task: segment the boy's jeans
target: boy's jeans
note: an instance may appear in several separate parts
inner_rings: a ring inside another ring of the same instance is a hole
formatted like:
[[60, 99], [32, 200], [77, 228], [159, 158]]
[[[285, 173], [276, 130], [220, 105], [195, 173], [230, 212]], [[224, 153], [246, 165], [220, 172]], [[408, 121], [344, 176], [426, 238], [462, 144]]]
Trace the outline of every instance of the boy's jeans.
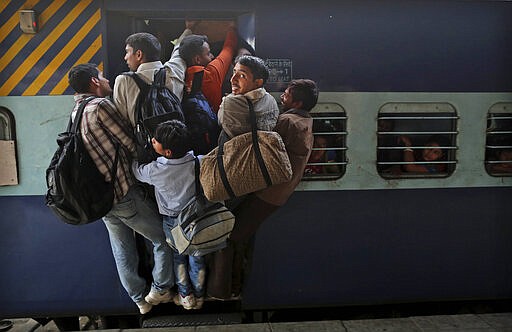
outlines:
[[152, 272], [153, 281], [151, 287], [155, 291], [161, 292], [170, 289], [174, 284], [172, 250], [165, 241], [165, 236], [162, 229], [162, 219], [158, 212], [156, 204], [150, 199], [146, 197], [146, 191], [139, 185], [133, 185], [123, 199], [115, 205], [112, 209], [103, 219], [109, 234], [112, 250], [121, 282], [130, 297], [136, 303], [142, 301], [147, 293], [146, 280], [139, 276], [138, 271], [139, 258], [138, 256], [134, 231], [142, 235], [153, 243], [154, 266]]
[[[192, 293], [193, 293], [196, 298], [203, 297], [205, 292], [204, 286], [205, 284], [205, 278], [206, 270], [205, 261], [203, 256], [195, 256], [181, 255], [174, 251], [174, 266], [175, 282], [177, 285], [179, 294], [184, 297]], [[166, 229], [166, 236], [170, 236], [170, 232], [171, 228], [176, 226], [177, 220], [176, 218], [169, 216], [163, 216], [164, 226]]]

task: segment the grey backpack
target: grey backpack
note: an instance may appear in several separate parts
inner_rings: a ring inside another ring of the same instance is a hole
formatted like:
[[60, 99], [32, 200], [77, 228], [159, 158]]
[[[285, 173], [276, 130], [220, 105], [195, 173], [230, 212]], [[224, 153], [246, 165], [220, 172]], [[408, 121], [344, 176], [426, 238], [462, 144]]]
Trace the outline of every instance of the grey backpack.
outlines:
[[217, 251], [226, 247], [228, 238], [234, 226], [235, 218], [231, 211], [222, 202], [211, 202], [207, 200], [203, 193], [199, 179], [199, 174], [200, 168], [198, 160], [196, 156], [195, 161], [195, 182], [196, 194], [185, 206], [178, 216], [178, 220], [175, 227], [164, 227], [165, 232], [168, 244], [180, 254], [194, 256], [202, 256]]

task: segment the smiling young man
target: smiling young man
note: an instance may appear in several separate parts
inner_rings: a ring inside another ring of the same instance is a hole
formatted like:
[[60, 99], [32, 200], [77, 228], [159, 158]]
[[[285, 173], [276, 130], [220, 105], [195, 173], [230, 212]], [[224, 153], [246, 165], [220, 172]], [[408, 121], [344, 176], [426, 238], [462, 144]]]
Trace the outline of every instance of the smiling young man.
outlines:
[[263, 60], [257, 57], [248, 55], [244, 55], [236, 58], [232, 78], [231, 76], [232, 93], [223, 98], [218, 114], [219, 123], [229, 139], [230, 138], [251, 131], [251, 127], [249, 113], [248, 98], [252, 103], [256, 114], [257, 130], [272, 131], [276, 125], [279, 114], [279, 109], [276, 100], [267, 92], [263, 86], [269, 76], [269, 71]]

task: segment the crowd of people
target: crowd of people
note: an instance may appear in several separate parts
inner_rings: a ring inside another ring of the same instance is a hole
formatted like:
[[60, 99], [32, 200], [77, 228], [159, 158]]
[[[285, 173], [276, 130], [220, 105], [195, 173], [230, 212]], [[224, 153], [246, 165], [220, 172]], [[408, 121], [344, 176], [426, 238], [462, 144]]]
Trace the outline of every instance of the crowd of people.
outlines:
[[[293, 172], [291, 180], [239, 198], [234, 202], [225, 202], [235, 216], [235, 224], [227, 247], [206, 257], [180, 255], [169, 246], [167, 230], [176, 224], [177, 215], [194, 194], [195, 182], [194, 169], [196, 157], [191, 149], [190, 136], [186, 125], [178, 120], [165, 121], [158, 125], [151, 143], [159, 158], [149, 163], [140, 163], [137, 159], [134, 131], [136, 124], [137, 98], [141, 90], [129, 75], [117, 75], [112, 89], [109, 81], [95, 64], [86, 63], [75, 66], [69, 71], [69, 84], [76, 91], [74, 113], [83, 100], [92, 95], [97, 97], [87, 104], [80, 125], [84, 145], [98, 168], [114, 186], [115, 198], [113, 208], [102, 218], [108, 232], [113, 255], [121, 283], [141, 314], [146, 314], [156, 305], [173, 301], [186, 309], [201, 309], [206, 298], [225, 300], [240, 296], [244, 256], [260, 224], [287, 201], [302, 177], [313, 147], [313, 120], [309, 113], [318, 101], [318, 90], [314, 81], [307, 79], [293, 80], [281, 96], [281, 114], [276, 101], [263, 87], [270, 74], [263, 60], [255, 56], [249, 47], [237, 45], [237, 33], [234, 24], [229, 27], [223, 47], [218, 56], [212, 56], [207, 36], [193, 34], [197, 22], [186, 21], [184, 33], [178, 38], [169, 60], [163, 64], [160, 59], [161, 45], [157, 38], [149, 33], [135, 33], [126, 38], [124, 59], [129, 69], [148, 83], [152, 83], [155, 72], [164, 67], [166, 72], [166, 87], [180, 99], [190, 90], [194, 74], [203, 71], [201, 90], [218, 117], [221, 130], [228, 139], [249, 131], [248, 111], [242, 102], [245, 97], [253, 102], [258, 130], [276, 131], [283, 139]], [[151, 281], [139, 275], [139, 257], [135, 234], [139, 234], [153, 245]], [[230, 71], [231, 94], [223, 95], [223, 84]], [[116, 145], [120, 147], [117, 155]], [[113, 165], [117, 168], [111, 173]]]
[[[247, 99], [254, 105], [258, 130], [278, 132], [284, 142], [292, 170], [292, 180], [225, 202], [235, 216], [235, 224], [226, 247], [206, 256], [189, 256], [180, 254], [169, 245], [170, 228], [176, 226], [178, 214], [196, 193], [195, 161], [201, 157], [192, 151], [191, 136], [185, 123], [176, 119], [159, 123], [150, 142], [158, 157], [148, 164], [137, 161], [137, 143], [133, 133], [136, 127], [137, 99], [141, 92], [139, 87], [129, 75], [117, 75], [112, 89], [109, 81], [95, 64], [86, 63], [75, 66], [69, 71], [69, 84], [76, 91], [73, 115], [83, 101], [91, 95], [97, 97], [87, 104], [80, 125], [84, 145], [105, 179], [114, 185], [115, 198], [113, 208], [102, 218], [108, 232], [112, 251], [121, 284], [142, 315], [148, 313], [156, 304], [173, 302], [186, 309], [201, 309], [206, 298], [223, 300], [241, 298], [247, 255], [251, 250], [252, 240], [259, 226], [273, 213], [286, 203], [304, 174], [339, 173], [334, 145], [328, 130], [313, 130], [313, 119], [309, 113], [318, 101], [318, 89], [314, 81], [307, 79], [293, 79], [280, 97], [280, 107], [264, 86], [269, 76], [269, 69], [248, 44], [239, 45], [235, 24], [229, 26], [224, 43], [216, 58], [211, 52], [208, 37], [193, 33], [197, 22], [186, 20], [184, 32], [177, 40], [169, 60], [163, 64], [160, 59], [161, 45], [155, 36], [149, 33], [135, 33], [126, 38], [124, 59], [129, 69], [148, 83], [152, 82], [156, 72], [164, 67], [166, 74], [166, 87], [181, 100], [191, 89], [196, 73], [202, 72], [201, 90], [213, 111], [217, 114], [222, 138], [228, 140], [251, 130]], [[442, 136], [433, 136], [425, 141], [420, 150], [407, 136], [379, 137], [379, 146], [402, 146], [378, 157], [378, 161], [401, 161], [397, 166], [378, 165], [379, 171], [393, 169], [398, 172], [425, 173], [438, 173], [446, 171], [447, 143]], [[138, 273], [140, 260], [135, 233], [152, 243], [152, 268], [150, 280]], [[493, 171], [510, 172], [512, 163], [491, 164]], [[511, 149], [501, 149], [496, 160], [511, 161]], [[392, 122], [380, 121], [379, 131], [392, 131]], [[230, 93], [224, 93], [227, 79], [231, 88]]]

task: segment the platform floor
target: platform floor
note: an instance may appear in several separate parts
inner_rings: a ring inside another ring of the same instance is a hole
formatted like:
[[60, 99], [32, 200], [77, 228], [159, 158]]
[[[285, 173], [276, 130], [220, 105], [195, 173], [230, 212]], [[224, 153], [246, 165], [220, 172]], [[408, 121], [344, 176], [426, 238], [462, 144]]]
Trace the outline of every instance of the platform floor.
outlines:
[[[490, 313], [484, 314], [443, 315], [425, 316], [415, 316], [404, 318], [351, 320], [340, 320], [270, 323], [223, 325], [213, 325], [205, 326], [153, 328], [139, 329], [113, 329], [101, 331], [152, 331], [193, 332], [197, 331], [220, 332], [255, 332], [259, 331], [270, 332], [335, 332], [414, 332], [418, 331], [427, 332], [441, 331], [446, 332], [462, 331], [475, 332], [481, 331], [490, 332], [494, 331], [501, 332], [512, 332], [512, 313]], [[9, 319], [14, 323], [11, 328], [0, 331], [19, 332], [33, 331], [38, 332], [55, 332], [59, 331], [55, 324], [51, 321], [43, 327], [33, 319]], [[82, 325], [85, 330], [95, 329], [87, 324], [85, 317]]]

